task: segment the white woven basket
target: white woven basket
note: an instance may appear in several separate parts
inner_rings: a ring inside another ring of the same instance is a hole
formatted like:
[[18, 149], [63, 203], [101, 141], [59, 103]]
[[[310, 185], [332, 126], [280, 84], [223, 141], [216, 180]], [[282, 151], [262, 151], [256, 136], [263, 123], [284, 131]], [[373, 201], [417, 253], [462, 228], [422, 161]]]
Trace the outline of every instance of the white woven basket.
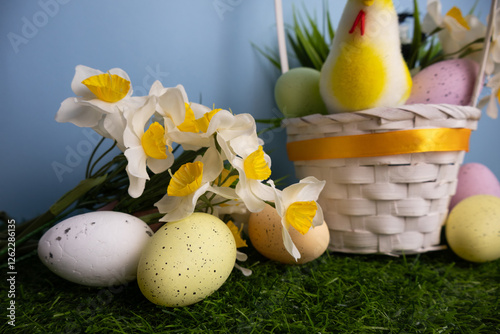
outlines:
[[[323, 115], [315, 115], [285, 120], [289, 146], [297, 146], [289, 143], [313, 140], [305, 145], [301, 144], [300, 152], [305, 152], [308, 159], [301, 160], [293, 157], [297, 178], [313, 176], [326, 181], [326, 185], [319, 199], [330, 231], [330, 250], [351, 253], [379, 253], [395, 255], [403, 253], [419, 253], [444, 248], [440, 244], [441, 229], [447, 217], [450, 198], [456, 191], [458, 171], [468, 145], [468, 136], [465, 144], [466, 148], [443, 150], [407, 150], [404, 146], [399, 153], [378, 154], [383, 151], [351, 157], [311, 159], [308, 150], [314, 153], [318, 138], [343, 137], [348, 139], [340, 142], [350, 144], [350, 136], [366, 135], [382, 133], [393, 133], [423, 129], [476, 129], [482, 111], [475, 107], [484, 82], [484, 73], [492, 36], [494, 15], [489, 15], [482, 60], [470, 106], [441, 105], [406, 105], [395, 108], [379, 108], [350, 113]], [[275, 0], [278, 41], [282, 72], [287, 72], [288, 66], [281, 0]], [[342, 149], [336, 140], [328, 141], [327, 149], [334, 150]], [[415, 142], [438, 142], [422, 136], [408, 145], [412, 146]], [[491, 0], [490, 13], [495, 13], [498, 6], [498, 0]], [[391, 142], [387, 139], [381, 143]]]
[[[440, 244], [441, 228], [447, 216], [450, 199], [456, 190], [458, 170], [464, 156], [464, 151], [428, 152], [354, 158], [323, 159], [294, 162], [297, 177], [314, 176], [321, 180], [326, 180], [326, 185], [319, 199], [331, 234], [329, 250], [350, 253], [381, 253], [386, 254], [419, 253], [443, 248]], [[351, 113], [324, 115], [316, 115], [284, 120], [289, 143], [328, 137], [351, 136], [414, 129], [430, 129], [443, 128], [476, 130], [481, 111], [473, 106], [437, 105], [407, 105], [396, 108], [380, 108]]]

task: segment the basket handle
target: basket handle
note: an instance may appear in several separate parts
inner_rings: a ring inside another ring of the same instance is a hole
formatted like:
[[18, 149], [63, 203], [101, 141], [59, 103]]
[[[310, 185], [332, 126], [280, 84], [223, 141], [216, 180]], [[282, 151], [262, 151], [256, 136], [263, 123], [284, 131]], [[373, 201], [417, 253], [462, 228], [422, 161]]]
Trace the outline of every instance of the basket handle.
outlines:
[[287, 52], [286, 45], [285, 31], [284, 26], [283, 13], [282, 4], [282, 0], [275, 0], [275, 10], [277, 30], [277, 34], [279, 50], [281, 69], [282, 73], [286, 73], [289, 69]]
[[479, 96], [483, 87], [484, 83], [484, 77], [485, 73], [486, 65], [491, 44], [491, 40], [493, 32], [495, 14], [498, 0], [492, 0], [486, 35], [483, 50], [483, 54], [479, 72], [474, 89], [473, 94], [471, 101], [471, 105], [474, 107], [477, 107]]

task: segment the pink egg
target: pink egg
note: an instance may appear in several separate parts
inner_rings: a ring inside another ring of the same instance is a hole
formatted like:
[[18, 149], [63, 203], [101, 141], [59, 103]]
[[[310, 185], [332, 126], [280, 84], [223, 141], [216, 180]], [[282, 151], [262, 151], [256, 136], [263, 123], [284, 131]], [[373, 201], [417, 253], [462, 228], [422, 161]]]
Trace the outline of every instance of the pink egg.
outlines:
[[471, 100], [478, 72], [479, 72], [479, 66], [475, 61], [468, 59], [452, 59], [439, 62], [425, 68], [413, 77], [413, 85], [411, 95], [405, 104], [440, 104], [469, 105]]
[[489, 168], [479, 163], [469, 163], [461, 166], [459, 171], [457, 189], [456, 194], [452, 197], [449, 208], [450, 210], [457, 204], [464, 199], [476, 195], [491, 195], [500, 197], [500, 184], [497, 178]]

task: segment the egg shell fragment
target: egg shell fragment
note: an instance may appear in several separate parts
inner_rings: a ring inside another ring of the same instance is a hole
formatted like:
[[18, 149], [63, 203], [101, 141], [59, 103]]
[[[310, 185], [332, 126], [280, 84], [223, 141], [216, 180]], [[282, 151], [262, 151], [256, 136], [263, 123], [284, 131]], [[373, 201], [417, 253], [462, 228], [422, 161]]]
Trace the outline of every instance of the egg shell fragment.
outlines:
[[450, 202], [450, 210], [461, 201], [471, 196], [485, 194], [500, 197], [500, 183], [494, 173], [485, 165], [478, 163], [467, 163], [460, 167], [457, 179], [457, 187], [455, 195], [452, 198]]
[[330, 236], [328, 226], [324, 223], [311, 229], [304, 236], [294, 228], [290, 226], [289, 231], [292, 240], [302, 256], [297, 261], [290, 255], [283, 244], [282, 231], [283, 229], [280, 216], [274, 207], [267, 205], [262, 211], [250, 214], [248, 225], [248, 233], [252, 244], [258, 252], [269, 259], [286, 264], [304, 264], [314, 260], [323, 254], [326, 250], [329, 244]]
[[138, 262], [144, 246], [149, 242], [153, 233], [146, 223], [134, 216], [120, 212], [104, 211], [99, 211], [77, 215], [62, 221], [45, 232], [39, 241], [38, 248], [38, 255], [42, 262], [53, 272], [57, 275], [72, 282], [88, 286], [99, 287], [106, 287], [128, 283], [136, 279]]
[[435, 63], [425, 68], [413, 77], [413, 86], [411, 94], [406, 104], [441, 104], [468, 105], [470, 104], [475, 84], [479, 70], [479, 66], [475, 61], [468, 59], [452, 59]]
[[156, 304], [169, 307], [179, 307], [193, 304], [204, 299], [220, 288], [230, 275], [236, 260], [236, 246], [234, 238], [230, 230], [225, 223], [215, 216], [203, 213], [194, 213], [183, 220], [167, 223], [155, 233], [144, 250], [138, 265], [138, 283], [141, 291], [146, 298]]
[[468, 198], [457, 204], [451, 212], [445, 226], [445, 232], [448, 243], [455, 254], [468, 261], [481, 263], [482, 262], [492, 261], [500, 258], [500, 198], [489, 195], [476, 195]]

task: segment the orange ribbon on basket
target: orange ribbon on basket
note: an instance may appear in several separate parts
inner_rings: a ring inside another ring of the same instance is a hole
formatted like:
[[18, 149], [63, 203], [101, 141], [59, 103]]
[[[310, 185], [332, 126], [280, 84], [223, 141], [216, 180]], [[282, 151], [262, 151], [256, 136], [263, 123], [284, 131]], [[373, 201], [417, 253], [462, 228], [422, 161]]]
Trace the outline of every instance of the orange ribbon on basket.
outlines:
[[470, 129], [461, 128], [457, 129], [447, 128], [436, 128], [434, 129], [418, 129], [369, 134], [319, 138], [301, 141], [291, 142], [287, 143], [288, 156], [291, 161], [312, 160], [369, 157], [414, 153], [431, 152], [460, 151], [469, 151], [469, 140], [471, 133]]

